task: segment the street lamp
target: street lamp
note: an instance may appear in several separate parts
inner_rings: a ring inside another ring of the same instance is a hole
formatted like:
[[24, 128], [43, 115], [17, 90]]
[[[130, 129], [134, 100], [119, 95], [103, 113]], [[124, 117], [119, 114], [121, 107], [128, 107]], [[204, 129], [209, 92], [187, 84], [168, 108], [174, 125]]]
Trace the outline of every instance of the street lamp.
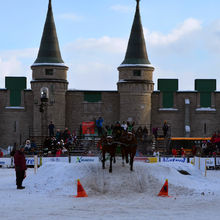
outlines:
[[46, 87], [42, 87], [40, 91], [40, 95], [41, 103], [39, 109], [39, 110], [42, 114], [44, 111], [44, 107], [46, 107], [49, 99], [49, 89]]

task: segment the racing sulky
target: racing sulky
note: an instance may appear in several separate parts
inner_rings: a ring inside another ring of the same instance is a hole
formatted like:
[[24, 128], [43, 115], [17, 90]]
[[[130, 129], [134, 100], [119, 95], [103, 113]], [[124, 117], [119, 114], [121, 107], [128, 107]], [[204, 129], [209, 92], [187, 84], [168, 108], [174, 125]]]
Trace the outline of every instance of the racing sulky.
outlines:
[[112, 163], [113, 159], [115, 164], [115, 158], [117, 143], [113, 142], [113, 140], [112, 136], [106, 136], [108, 137], [103, 137], [101, 141], [102, 147], [102, 168], [105, 169], [105, 159], [106, 161], [105, 157], [106, 153], [109, 153], [110, 155], [110, 163], [109, 172], [112, 173]]

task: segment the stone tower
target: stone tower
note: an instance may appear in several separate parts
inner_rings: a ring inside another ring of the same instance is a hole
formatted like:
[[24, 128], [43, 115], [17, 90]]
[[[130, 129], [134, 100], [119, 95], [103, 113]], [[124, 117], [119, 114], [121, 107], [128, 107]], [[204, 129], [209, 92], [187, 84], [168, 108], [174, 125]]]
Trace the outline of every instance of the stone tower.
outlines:
[[32, 71], [32, 77], [31, 86], [33, 93], [34, 100], [33, 113], [33, 135], [37, 140], [42, 139], [48, 135], [48, 124], [52, 121], [56, 128], [63, 129], [65, 128], [65, 122], [66, 100], [65, 96], [68, 86], [67, 77], [67, 73], [68, 67], [64, 63], [61, 56], [53, 15], [52, 9], [51, 0], [49, 0], [48, 10], [47, 15], [37, 59], [31, 67]]
[[121, 65], [118, 67], [119, 75], [119, 80], [117, 84], [120, 97], [120, 121], [134, 121], [136, 125], [144, 126], [145, 125], [149, 127], [151, 124], [151, 96], [153, 89], [154, 84], [152, 78], [154, 67], [150, 64], [147, 53], [141, 20], [139, 5], [140, 0], [136, 0], [137, 2], [135, 15], [131, 31], [126, 53], [125, 58]]

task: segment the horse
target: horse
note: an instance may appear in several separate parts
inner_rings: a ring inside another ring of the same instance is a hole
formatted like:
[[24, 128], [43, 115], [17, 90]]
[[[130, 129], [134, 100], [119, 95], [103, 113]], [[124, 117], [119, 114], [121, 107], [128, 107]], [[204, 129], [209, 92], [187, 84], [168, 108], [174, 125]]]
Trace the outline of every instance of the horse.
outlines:
[[108, 137], [104, 137], [100, 140], [102, 155], [102, 168], [105, 169], [105, 154], [108, 153], [110, 154], [110, 163], [109, 172], [112, 173], [112, 163], [113, 159], [115, 164], [115, 157], [117, 144], [114, 141], [113, 143], [113, 138], [110, 136], [106, 136]]
[[135, 135], [130, 132], [127, 132], [127, 134], [122, 135], [121, 140], [121, 146], [122, 160], [122, 164], [124, 167], [124, 158], [126, 159], [126, 163], [129, 163], [128, 156], [130, 156], [130, 170], [133, 171], [133, 167], [134, 157], [136, 153], [137, 147], [137, 140], [135, 136]]

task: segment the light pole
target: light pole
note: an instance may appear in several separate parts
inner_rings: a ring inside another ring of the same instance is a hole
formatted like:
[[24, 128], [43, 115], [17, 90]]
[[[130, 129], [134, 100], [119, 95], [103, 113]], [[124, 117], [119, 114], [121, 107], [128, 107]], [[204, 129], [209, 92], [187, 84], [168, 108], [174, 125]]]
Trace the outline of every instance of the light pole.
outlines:
[[49, 97], [49, 89], [46, 87], [42, 87], [40, 91], [40, 96], [41, 104], [39, 106], [39, 111], [41, 114], [41, 147], [43, 147], [44, 139], [47, 133], [47, 109]]

